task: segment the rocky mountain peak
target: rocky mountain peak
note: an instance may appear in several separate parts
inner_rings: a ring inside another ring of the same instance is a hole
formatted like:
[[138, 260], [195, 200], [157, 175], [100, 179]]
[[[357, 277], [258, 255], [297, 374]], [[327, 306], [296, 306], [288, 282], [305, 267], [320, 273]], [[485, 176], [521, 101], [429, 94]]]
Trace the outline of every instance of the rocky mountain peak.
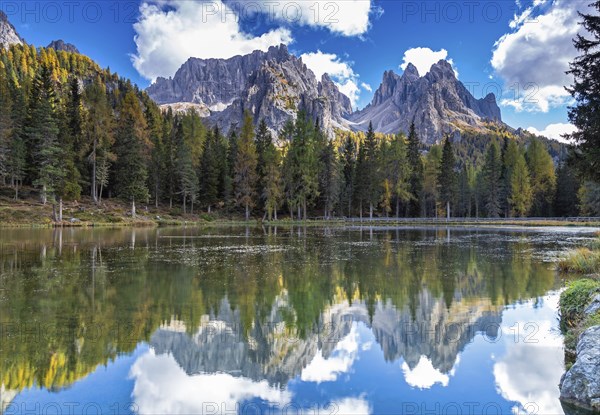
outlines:
[[7, 48], [14, 44], [24, 44], [23, 39], [19, 35], [14, 27], [9, 21], [7, 16], [4, 12], [0, 10], [0, 44]]
[[287, 46], [283, 44], [271, 47], [266, 51], [258, 50], [246, 55], [232, 57], [228, 59], [207, 59], [191, 58], [180, 67], [172, 79], [159, 78], [146, 91], [158, 104], [167, 105], [195, 104], [207, 109], [209, 123], [218, 124], [226, 131], [230, 126], [239, 124], [246, 109], [250, 110], [255, 116], [256, 123], [263, 118], [274, 132], [278, 132], [289, 119], [295, 117], [297, 110], [304, 109], [309, 115], [322, 121], [324, 127], [331, 132], [335, 128], [346, 128], [347, 121], [343, 118], [353, 113], [350, 99], [342, 93], [328, 75], [323, 75], [319, 81], [313, 72], [297, 57], [289, 53]]
[[79, 54], [80, 53], [76, 46], [70, 43], [66, 43], [64, 40], [60, 39], [51, 42], [47, 47], [47, 48], [51, 48], [56, 50], [57, 51], [62, 51]]
[[451, 64], [443, 59], [432, 66], [425, 76], [420, 77], [415, 65], [408, 64], [401, 77], [390, 71], [385, 71], [382, 83], [376, 92], [372, 101], [365, 109], [352, 114], [350, 118], [353, 128], [365, 131], [371, 121], [376, 131], [387, 133], [408, 132], [413, 120], [421, 140], [429, 144], [439, 142], [445, 134], [455, 134], [464, 129], [486, 130], [488, 122], [501, 123], [501, 114], [494, 95], [490, 94], [482, 99], [476, 99], [457, 78]]
[[417, 68], [411, 63], [408, 63], [408, 64], [404, 71], [403, 76], [404, 77], [408, 79], [417, 79], [421, 76], [420, 75]]

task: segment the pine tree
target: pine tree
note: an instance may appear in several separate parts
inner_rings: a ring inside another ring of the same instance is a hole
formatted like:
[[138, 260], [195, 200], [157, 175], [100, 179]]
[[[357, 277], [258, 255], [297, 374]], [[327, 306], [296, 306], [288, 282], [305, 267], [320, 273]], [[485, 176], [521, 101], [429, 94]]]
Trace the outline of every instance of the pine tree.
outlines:
[[177, 157], [176, 162], [179, 180], [180, 192], [182, 196], [183, 212], [185, 215], [187, 212], [187, 202], [189, 197], [191, 204], [191, 215], [194, 211], [194, 202], [196, 201], [198, 194], [198, 179], [193, 164], [192, 152], [184, 133], [182, 122], [178, 121], [176, 128], [176, 132], [175, 135], [178, 148], [177, 149]]
[[407, 147], [404, 134], [396, 134], [389, 144], [389, 156], [383, 158], [388, 161], [384, 163], [384, 167], [388, 177], [392, 191], [392, 195], [395, 199], [396, 208], [395, 209], [396, 217], [400, 217], [400, 208], [401, 204], [405, 205], [412, 200], [413, 196], [410, 190], [410, 176], [411, 174], [407, 156]]
[[13, 133], [12, 106], [12, 98], [10, 92], [8, 81], [0, 65], [0, 184], [6, 184], [6, 179], [10, 174], [9, 162], [10, 158], [11, 148]]
[[140, 103], [134, 91], [130, 90], [125, 95], [119, 107], [116, 137], [116, 152], [117, 158], [115, 166], [115, 188], [119, 197], [131, 201], [132, 205], [131, 213], [132, 217], [136, 217], [136, 201], [147, 201], [149, 194], [147, 183], [148, 174], [147, 169], [147, 150], [150, 144], [147, 135], [146, 123]]
[[371, 220], [373, 218], [374, 208], [377, 204], [379, 200], [381, 182], [378, 168], [377, 149], [377, 143], [372, 123], [369, 123], [369, 127], [366, 136], [364, 144], [364, 154], [363, 165], [358, 167], [361, 169], [361, 174], [364, 174], [363, 180], [364, 186], [364, 199], [369, 205], [369, 215]]
[[341, 204], [347, 208], [347, 213], [348, 217], [352, 217], [352, 203], [354, 198], [356, 158], [356, 147], [350, 135], [348, 135], [344, 143], [342, 151], [342, 178], [343, 182], [342, 187]]
[[324, 219], [330, 219], [333, 213], [339, 199], [340, 183], [340, 169], [335, 147], [332, 140], [321, 149], [320, 164], [321, 166], [319, 174], [319, 191], [324, 213]]
[[561, 217], [573, 217], [579, 215], [579, 209], [578, 208], [579, 202], [577, 197], [581, 184], [575, 172], [567, 162], [563, 162], [559, 167], [557, 171], [557, 181], [554, 202], [554, 215]]
[[517, 216], [525, 217], [531, 208], [533, 196], [532, 188], [530, 182], [529, 172], [525, 158], [521, 152], [519, 152], [514, 163], [510, 176], [510, 196], [509, 200], [512, 212]]
[[271, 140], [266, 146], [263, 157], [264, 167], [264, 172], [262, 192], [262, 197], [264, 201], [264, 208], [269, 221], [273, 219], [277, 220], [277, 212], [283, 196], [281, 173], [281, 157], [279, 151]]
[[580, 165], [580, 171], [584, 177], [600, 183], [600, 82], [600, 35], [600, 0], [596, 0], [590, 5], [597, 13], [579, 14], [583, 21], [583, 26], [591, 37], [587, 38], [578, 34], [574, 41], [574, 45], [581, 54], [570, 64], [570, 72], [574, 77], [575, 81], [569, 90], [577, 104], [569, 110], [569, 119], [579, 130], [570, 136], [579, 144], [582, 155]]
[[[114, 134], [115, 125], [112, 111], [105, 88], [100, 78], [96, 77], [93, 82], [86, 88], [85, 93], [84, 104], [86, 108], [86, 113], [84, 131], [86, 138], [86, 145], [82, 147], [81, 151], [87, 154], [87, 158], [91, 165], [91, 178], [90, 189], [92, 198], [97, 204], [102, 197], [102, 189], [108, 186], [109, 181], [108, 172], [109, 174], [111, 164], [115, 161], [116, 157], [112, 150], [115, 139]], [[105, 183], [99, 187], [97, 167], [100, 163], [103, 167], [103, 174], [102, 181]]]
[[422, 193], [422, 204], [424, 216], [428, 216], [429, 211], [433, 211], [435, 217], [438, 217], [439, 188], [438, 181], [442, 155], [442, 150], [441, 146], [436, 144], [431, 147], [424, 159], [423, 188]]
[[[46, 204], [49, 197], [52, 199], [54, 211], [56, 212], [56, 192], [60, 183], [66, 174], [62, 164], [62, 153], [58, 139], [59, 129], [57, 109], [58, 103], [50, 69], [43, 64], [39, 70], [34, 82], [29, 103], [28, 120], [26, 129], [28, 144], [31, 156], [31, 172], [33, 184], [41, 188], [41, 203]], [[55, 213], [54, 220], [59, 219]]]
[[257, 159], [256, 146], [254, 140], [254, 128], [252, 120], [252, 115], [246, 110], [244, 117], [237, 148], [237, 154], [234, 171], [234, 185], [236, 202], [240, 206], [244, 207], [246, 220], [250, 219], [251, 209], [255, 206], [256, 200], [256, 190], [257, 176], [256, 172], [257, 166]]
[[503, 170], [501, 178], [502, 184], [502, 197], [505, 198], [501, 202], [506, 213], [506, 217], [510, 217], [512, 210], [510, 201], [513, 197], [512, 175], [519, 157], [522, 156], [520, 149], [515, 140], [506, 140], [502, 158], [503, 164]]
[[207, 136], [204, 145], [200, 166], [201, 199], [209, 214], [212, 210], [212, 207], [217, 204], [219, 197], [219, 181], [220, 177], [219, 164], [220, 150], [219, 146], [220, 134], [219, 130], [216, 126]]
[[255, 141], [257, 153], [257, 172], [259, 187], [258, 192], [260, 196], [259, 199], [260, 207], [265, 207], [265, 195], [267, 167], [265, 158], [267, 149], [272, 143], [272, 136], [267, 126], [266, 122], [263, 118], [260, 122], [256, 132]]
[[420, 141], [415, 129], [414, 121], [410, 127], [408, 139], [408, 160], [411, 173], [410, 182], [411, 202], [409, 211], [412, 216], [419, 216], [421, 213], [421, 208], [420, 204], [423, 187], [423, 179], [424, 169], [423, 162], [420, 155]]
[[455, 168], [456, 162], [450, 137], [447, 137], [444, 144], [438, 181], [440, 188], [440, 202], [446, 207], [447, 217], [449, 218], [451, 214], [451, 207], [454, 203], [456, 191], [457, 179]]
[[485, 207], [488, 217], [495, 218], [500, 217], [501, 209], [500, 193], [501, 183], [501, 173], [502, 167], [500, 151], [496, 142], [492, 142], [489, 146], [486, 155], [485, 162], [483, 168], [484, 202]]

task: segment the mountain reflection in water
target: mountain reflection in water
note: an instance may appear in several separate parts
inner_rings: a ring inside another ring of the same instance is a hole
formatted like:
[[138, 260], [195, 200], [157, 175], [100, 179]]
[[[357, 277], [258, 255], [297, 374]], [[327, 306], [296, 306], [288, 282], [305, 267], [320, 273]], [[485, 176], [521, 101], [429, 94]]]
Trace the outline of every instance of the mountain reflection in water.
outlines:
[[455, 413], [476, 401], [502, 411], [561, 411], [557, 384], [563, 369], [562, 339], [556, 329], [557, 276], [542, 252], [562, 250], [580, 236], [549, 237], [545, 233], [437, 230], [279, 228], [221, 229], [5, 230], [0, 238], [2, 406], [5, 413], [21, 413], [25, 405], [60, 405], [77, 401], [76, 413], [91, 401], [106, 413], [113, 409], [143, 413], [208, 413], [232, 408], [241, 412], [318, 408], [322, 414], [337, 409], [339, 413], [413, 413], [428, 409]]

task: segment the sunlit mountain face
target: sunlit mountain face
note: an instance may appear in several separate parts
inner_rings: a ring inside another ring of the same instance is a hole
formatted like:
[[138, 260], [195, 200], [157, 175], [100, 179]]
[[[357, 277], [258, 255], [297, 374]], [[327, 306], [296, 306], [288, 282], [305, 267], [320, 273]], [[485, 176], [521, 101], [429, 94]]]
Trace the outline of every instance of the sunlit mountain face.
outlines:
[[[178, 228], [103, 230], [6, 230], [0, 238], [2, 408], [5, 413], [21, 413], [28, 406], [73, 408], [76, 414], [92, 408], [149, 414], [180, 413], [258, 413], [321, 408], [320, 412], [363, 413], [418, 413], [428, 409], [454, 413], [473, 404], [503, 413], [561, 413], [557, 385], [564, 370], [562, 339], [557, 328], [556, 306], [560, 284], [550, 262], [553, 255], [587, 237], [571, 232], [558, 236], [550, 231], [530, 232], [438, 230], [338, 229], [280, 227], [215, 229]], [[552, 252], [548, 257], [535, 252]]]

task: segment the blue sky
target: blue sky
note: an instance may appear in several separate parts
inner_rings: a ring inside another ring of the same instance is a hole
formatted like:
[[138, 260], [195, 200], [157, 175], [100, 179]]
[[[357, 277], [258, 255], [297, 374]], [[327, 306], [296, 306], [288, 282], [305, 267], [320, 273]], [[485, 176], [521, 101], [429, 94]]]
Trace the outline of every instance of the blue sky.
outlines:
[[411, 60], [424, 75], [432, 62], [442, 58], [451, 61], [461, 80], [478, 99], [491, 91], [497, 95], [505, 122], [514, 127], [532, 128], [552, 136], [568, 130], [567, 107], [571, 99], [563, 88], [571, 82], [565, 72], [576, 53], [571, 41], [579, 29], [576, 10], [586, 11], [587, 0], [416, 1], [400, 0], [293, 0], [215, 0], [85, 1], [20, 2], [0, 0], [0, 7], [28, 43], [43, 46], [58, 38], [75, 44], [80, 51], [145, 88], [157, 76], [171, 76], [189, 56], [225, 58], [283, 42], [316, 73], [328, 72], [359, 109], [366, 106], [381, 82], [383, 72], [390, 69], [402, 74], [402, 65]]

